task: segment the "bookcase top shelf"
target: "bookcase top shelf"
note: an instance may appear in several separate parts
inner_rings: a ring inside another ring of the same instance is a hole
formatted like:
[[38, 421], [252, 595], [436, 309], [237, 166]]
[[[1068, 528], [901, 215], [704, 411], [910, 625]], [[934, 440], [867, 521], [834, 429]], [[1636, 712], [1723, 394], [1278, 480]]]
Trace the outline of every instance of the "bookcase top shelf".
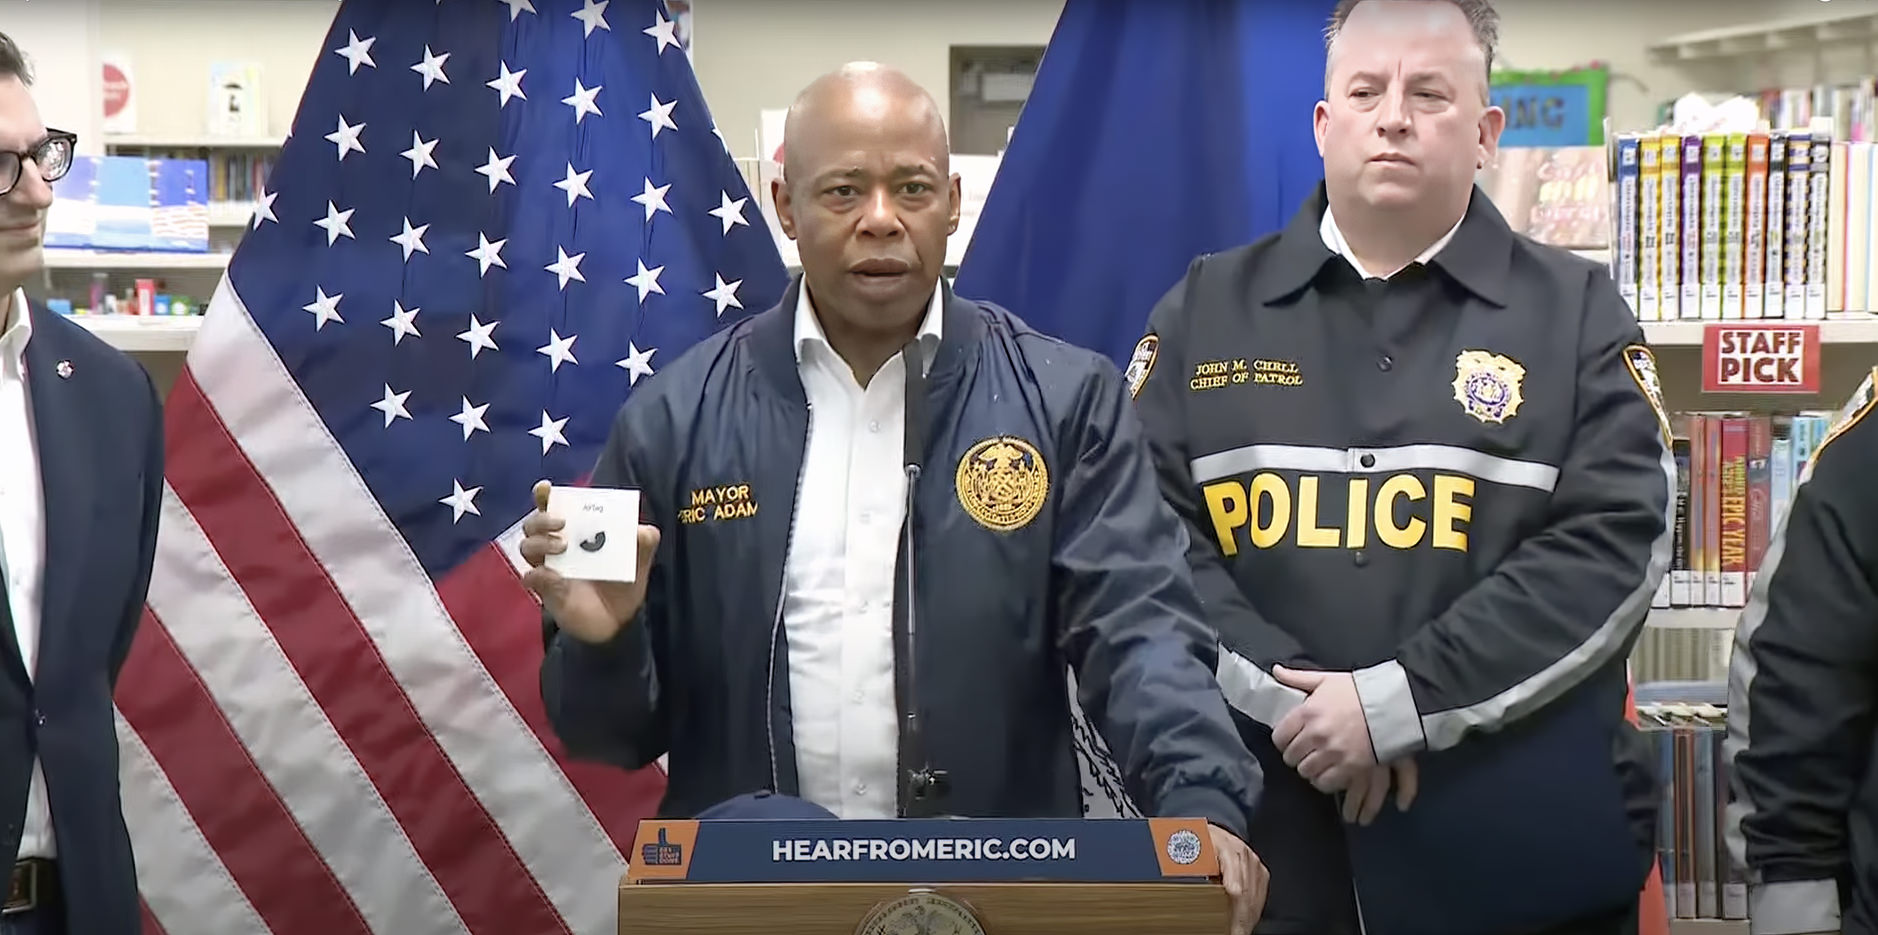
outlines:
[[117, 134], [104, 136], [103, 141], [107, 147], [165, 149], [277, 149], [283, 145], [284, 139], [272, 137], [238, 137], [204, 134]]
[[1815, 18], [1778, 20], [1692, 32], [1664, 38], [1651, 43], [1646, 49], [1656, 61], [1693, 61], [1751, 56], [1779, 51], [1812, 49], [1823, 46], [1874, 41], [1878, 36], [1878, 12], [1860, 12]]

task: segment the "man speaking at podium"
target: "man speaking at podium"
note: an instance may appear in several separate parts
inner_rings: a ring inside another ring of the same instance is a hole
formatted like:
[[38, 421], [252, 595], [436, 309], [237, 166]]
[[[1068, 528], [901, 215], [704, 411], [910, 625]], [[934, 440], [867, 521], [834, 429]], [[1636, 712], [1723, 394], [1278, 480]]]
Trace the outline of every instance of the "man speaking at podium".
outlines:
[[854, 64], [809, 85], [786, 118], [784, 173], [773, 192], [783, 230], [798, 243], [803, 273], [777, 306], [699, 343], [640, 387], [621, 409], [591, 485], [642, 491], [638, 573], [631, 585], [570, 579], [543, 564], [567, 546], [541, 484], [521, 549], [548, 619], [542, 687], [551, 722], [572, 753], [637, 769], [668, 755], [667, 816], [692, 817], [716, 803], [763, 789], [808, 799], [844, 819], [909, 816], [1078, 817], [1082, 805], [1063, 673], [1074, 666], [1081, 698], [1146, 813], [1209, 820], [1238, 932], [1248, 931], [1264, 902], [1265, 871], [1241, 839], [1261, 781], [1213, 679], [1214, 644], [1182, 558], [1187, 534], [1162, 499], [1121, 376], [1104, 358], [1036, 333], [1002, 309], [961, 299], [940, 283], [947, 239], [959, 222], [960, 192], [937, 105], [900, 72]]

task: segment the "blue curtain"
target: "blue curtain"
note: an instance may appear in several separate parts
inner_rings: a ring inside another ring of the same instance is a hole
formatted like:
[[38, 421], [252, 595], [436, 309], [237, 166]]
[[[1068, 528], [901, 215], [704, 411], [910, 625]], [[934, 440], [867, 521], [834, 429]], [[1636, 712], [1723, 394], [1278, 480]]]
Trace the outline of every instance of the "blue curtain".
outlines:
[[1152, 306], [1197, 255], [1242, 244], [1281, 228], [1322, 175], [1311, 131], [1311, 110], [1321, 95], [1324, 56], [1322, 34], [1333, 0], [1187, 0], [1154, 4], [1133, 0], [1067, 0], [956, 279], [959, 294], [1003, 304], [1037, 328], [1125, 363]]

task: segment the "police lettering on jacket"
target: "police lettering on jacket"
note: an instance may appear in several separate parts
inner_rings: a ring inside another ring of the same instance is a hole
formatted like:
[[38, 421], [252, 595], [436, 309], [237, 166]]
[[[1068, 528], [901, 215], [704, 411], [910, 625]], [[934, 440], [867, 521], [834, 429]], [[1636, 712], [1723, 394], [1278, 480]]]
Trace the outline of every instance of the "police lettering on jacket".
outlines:
[[1378, 478], [1326, 476], [1311, 474], [1288, 476], [1274, 471], [1260, 471], [1245, 482], [1231, 478], [1202, 485], [1201, 492], [1222, 554], [1231, 557], [1245, 544], [1261, 550], [1283, 544], [1308, 548], [1363, 548], [1375, 545], [1396, 549], [1428, 547], [1466, 552], [1468, 545], [1467, 526], [1471, 518], [1475, 483], [1471, 477], [1436, 473], [1427, 482], [1414, 473], [1400, 473]]

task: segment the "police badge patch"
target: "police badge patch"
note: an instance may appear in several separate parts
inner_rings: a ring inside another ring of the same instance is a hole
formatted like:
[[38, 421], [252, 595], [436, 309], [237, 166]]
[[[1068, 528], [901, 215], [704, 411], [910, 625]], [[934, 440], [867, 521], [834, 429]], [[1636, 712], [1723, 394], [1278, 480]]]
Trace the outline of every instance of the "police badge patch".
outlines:
[[1648, 399], [1655, 413], [1666, 444], [1671, 444], [1673, 437], [1673, 429], [1662, 397], [1660, 380], [1655, 366], [1653, 352], [1645, 345], [1633, 344], [1626, 347], [1624, 351], [1625, 362], [1633, 378]]
[[1150, 333], [1139, 341], [1124, 372], [1124, 376], [1131, 398], [1136, 397], [1153, 368], [1158, 356], [1158, 336]]
[[1049, 481], [1047, 468], [1041, 455], [1028, 441], [1012, 436], [997, 436], [976, 442], [961, 458], [955, 474], [956, 491], [960, 504], [971, 517], [986, 528], [1000, 532], [1008, 532], [1025, 526], [1039, 514], [1046, 498]]
[[1525, 371], [1520, 364], [1502, 355], [1482, 350], [1465, 350], [1458, 355], [1456, 361], [1456, 375], [1452, 385], [1455, 399], [1467, 414], [1484, 423], [1502, 423], [1514, 416], [1522, 403], [1521, 384]]
[[1817, 461], [1818, 453], [1829, 443], [1862, 420], [1870, 413], [1878, 399], [1878, 367], [1874, 367], [1840, 412], [1834, 424], [1827, 432], [1813, 453], [1813, 462]]

